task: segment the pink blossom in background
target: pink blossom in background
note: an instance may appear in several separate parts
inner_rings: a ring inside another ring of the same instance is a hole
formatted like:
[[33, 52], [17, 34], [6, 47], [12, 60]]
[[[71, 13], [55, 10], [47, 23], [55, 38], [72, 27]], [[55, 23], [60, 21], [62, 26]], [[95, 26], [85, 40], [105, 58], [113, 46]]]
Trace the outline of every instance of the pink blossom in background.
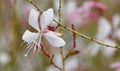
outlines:
[[23, 14], [27, 14], [29, 17], [30, 10], [34, 7], [31, 5], [27, 5], [22, 8], [22, 12]]
[[[94, 1], [87, 1], [89, 2], [85, 2], [83, 5], [83, 9], [88, 13], [88, 19], [90, 19], [93, 18], [91, 19], [99, 18], [101, 14], [99, 13], [101, 12], [105, 10], [106, 10], [106, 6], [101, 3]], [[97, 14], [97, 9], [99, 12]]]
[[19, 13], [18, 17], [19, 15], [19, 19], [23, 26], [27, 25], [25, 24], [28, 23], [27, 19], [28, 19], [30, 11], [30, 10], [34, 8], [33, 6], [29, 4], [30, 5], [26, 5], [22, 7], [18, 10], [18, 15]]
[[115, 62], [111, 64], [110, 63], [110, 67], [115, 69], [115, 71], [120, 71], [120, 61], [116, 62]]
[[82, 6], [77, 8], [72, 11], [67, 15], [67, 19], [70, 23], [74, 23], [80, 25], [86, 24], [91, 21], [95, 21], [97, 19], [101, 16], [102, 16], [102, 12], [106, 10], [106, 6], [104, 4], [94, 1], [88, 1], [86, 2], [82, 5]]
[[[84, 6], [87, 10], [89, 9], [92, 8], [97, 8], [101, 10], [106, 10], [106, 6], [103, 4], [96, 1], [88, 1], [84, 3], [83, 6], [83, 8]], [[87, 8], [88, 8], [88, 9], [87, 9]]]

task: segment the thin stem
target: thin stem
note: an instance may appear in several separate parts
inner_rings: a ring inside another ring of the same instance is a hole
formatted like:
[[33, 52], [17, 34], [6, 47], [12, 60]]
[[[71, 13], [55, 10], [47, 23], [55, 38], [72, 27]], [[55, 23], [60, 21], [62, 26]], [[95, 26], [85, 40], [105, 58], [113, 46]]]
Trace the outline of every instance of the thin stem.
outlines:
[[[62, 70], [60, 71], [65, 71], [65, 64], [63, 51], [63, 47], [60, 48], [60, 53], [62, 60]], [[59, 4], [58, 15], [59, 17], [58, 22], [61, 23], [61, 8], [62, 0], [59, 0]], [[63, 27], [59, 26], [59, 32], [62, 33], [62, 28]]]
[[[76, 34], [73, 32], [72, 31], [73, 35], [73, 48], [76, 48]], [[75, 28], [73, 23], [71, 26], [73, 31], [74, 30], [75, 32]]]
[[[61, 10], [62, 0], [59, 0], [59, 7], [58, 12], [59, 20], [58, 20], [60, 24], [61, 22]], [[62, 27], [60, 25], [59, 30], [61, 34], [62, 31]]]
[[41, 9], [34, 3], [30, 0], [25, 0], [27, 1], [33, 5], [39, 12], [40, 10], [40, 14], [44, 13], [43, 12], [43, 10]]
[[60, 49], [60, 54], [62, 59], [62, 63], [63, 67], [62, 65], [62, 71], [65, 71], [65, 62], [63, 52], [62, 46]]
[[43, 53], [44, 54], [49, 58], [51, 57], [50, 53], [46, 50], [42, 44], [40, 44], [41, 48], [41, 50]]
[[[73, 30], [70, 28], [60, 23], [54, 19], [52, 20], [55, 22], [60, 26], [61, 26], [69, 31], [73, 32], [79, 36], [94, 42], [101, 45], [108, 47], [110, 47], [120, 49], [120, 46], [117, 45], [115, 46], [108, 44], [105, 43], [95, 39], [91, 37], [85, 35]], [[42, 14], [43, 11], [32, 2], [28, 0], [27, 1], [37, 8]]]
[[57, 23], [57, 24], [70, 31], [73, 32], [79, 36], [87, 39], [92, 41], [96, 43], [107, 47], [111, 47], [115, 48], [120, 49], [120, 47], [118, 46], [116, 46], [110, 45], [100, 41], [93, 38], [80, 33], [64, 25], [60, 23], [54, 19], [52, 20]]
[[50, 62], [52, 65], [61, 71], [63, 70], [53, 62], [54, 55], [52, 55]]
[[70, 51], [74, 49], [75, 48], [71, 48], [68, 53], [64, 59], [65, 62], [69, 57], [70, 55], [69, 56]]
[[59, 0], [59, 9], [58, 10], [59, 22], [61, 22], [61, 6], [62, 2], [63, 1]]

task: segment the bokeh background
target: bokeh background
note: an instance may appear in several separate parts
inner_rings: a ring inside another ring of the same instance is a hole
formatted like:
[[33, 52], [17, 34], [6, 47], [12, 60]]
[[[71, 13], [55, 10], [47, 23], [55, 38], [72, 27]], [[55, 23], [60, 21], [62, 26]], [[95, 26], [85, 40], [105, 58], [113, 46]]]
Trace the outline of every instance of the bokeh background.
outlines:
[[[23, 43], [22, 36], [25, 30], [28, 29], [32, 31], [36, 31], [28, 24], [28, 21], [30, 9], [34, 8], [35, 10], [35, 7], [33, 6], [25, 0], [0, 0], [0, 71], [60, 71], [51, 66], [49, 62], [50, 60], [45, 55], [40, 52], [32, 53], [27, 57], [24, 57], [25, 52], [26, 54], [25, 46], [21, 45]], [[93, 37], [103, 42], [113, 45], [120, 45], [120, 0], [62, 0], [62, 12], [61, 10], [62, 18], [62, 23], [70, 27], [73, 23], [75, 27], [78, 32], [82, 33], [91, 37]], [[93, 42], [83, 38], [77, 36], [76, 42], [77, 46], [76, 49], [80, 51], [80, 53], [76, 55], [69, 58], [66, 62], [66, 71], [120, 71], [120, 50], [118, 49], [110, 48], [99, 45]], [[43, 10], [47, 10], [49, 8], [53, 8], [55, 13], [55, 18], [57, 19], [59, 0], [30, 0], [32, 1]], [[69, 50], [69, 49], [73, 47], [73, 38], [72, 33], [68, 31], [65, 29], [63, 29], [64, 38], [66, 42], [66, 46], [64, 46], [64, 54], [66, 54]], [[56, 56], [54, 60], [57, 65], [61, 65], [60, 60], [59, 62], [60, 57], [59, 52], [59, 48], [55, 48], [50, 46], [47, 42], [43, 41], [45, 44], [46, 49], [52, 54], [55, 54]]]

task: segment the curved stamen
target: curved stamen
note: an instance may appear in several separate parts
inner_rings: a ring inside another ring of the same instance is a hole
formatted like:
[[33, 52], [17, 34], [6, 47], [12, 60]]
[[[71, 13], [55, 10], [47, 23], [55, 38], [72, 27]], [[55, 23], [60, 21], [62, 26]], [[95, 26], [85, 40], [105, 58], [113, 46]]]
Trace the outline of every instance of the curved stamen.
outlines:
[[35, 42], [34, 40], [35, 45], [33, 51], [34, 53], [37, 48], [38, 48], [38, 52], [40, 48], [39, 44], [40, 46], [42, 34], [41, 33]]
[[[38, 48], [38, 50], [39, 52], [41, 47], [40, 46], [42, 35], [42, 33], [37, 33], [39, 34], [39, 38], [36, 40], [35, 45], [36, 43], [36, 48], [34, 49]], [[34, 51], [35, 51], [36, 50], [34, 50]]]
[[32, 49], [32, 47], [36, 44], [32, 43], [27, 47], [28, 49], [28, 50], [24, 56], [27, 57], [30, 52]]
[[26, 50], [30, 49], [29, 48], [32, 44], [33, 43], [27, 43], [26, 46]]

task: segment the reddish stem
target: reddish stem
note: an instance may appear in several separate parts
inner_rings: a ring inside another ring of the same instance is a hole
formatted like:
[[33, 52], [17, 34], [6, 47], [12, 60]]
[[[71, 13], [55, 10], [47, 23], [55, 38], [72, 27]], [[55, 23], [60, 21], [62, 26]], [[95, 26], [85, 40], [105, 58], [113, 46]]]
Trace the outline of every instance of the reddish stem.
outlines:
[[40, 44], [41, 48], [41, 50], [49, 59], [51, 57], [50, 53], [46, 50], [42, 44]]
[[[76, 35], [73, 31], [73, 48], [76, 48]], [[71, 25], [71, 26], [74, 31], [75, 29], [74, 24]]]

